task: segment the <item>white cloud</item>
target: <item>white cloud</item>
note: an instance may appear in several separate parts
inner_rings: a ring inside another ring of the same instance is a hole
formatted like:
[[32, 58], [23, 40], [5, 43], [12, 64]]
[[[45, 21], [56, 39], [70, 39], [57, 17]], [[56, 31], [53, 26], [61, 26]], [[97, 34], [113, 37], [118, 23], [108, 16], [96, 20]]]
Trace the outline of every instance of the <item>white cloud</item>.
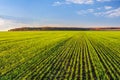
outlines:
[[92, 0], [66, 0], [66, 2], [77, 4], [93, 4], [94, 1]]
[[0, 18], [0, 26], [5, 24], [6, 21]]
[[95, 10], [94, 9], [80, 10], [76, 13], [80, 15], [85, 15], [83, 16], [91, 14], [97, 16], [110, 17], [108, 18], [120, 17], [120, 7], [118, 8], [110, 10], [112, 9], [108, 8], [110, 9], [105, 9], [108, 11], [100, 12], [95, 12]]
[[95, 1], [102, 2], [109, 2], [113, 0], [97, 0]]
[[101, 10], [101, 7], [98, 7], [97, 10]]
[[112, 6], [105, 6], [103, 7], [107, 10], [112, 9]]
[[11, 27], [11, 25], [14, 23], [12, 21], [1, 18], [0, 19], [0, 32], [2, 30], [6, 30]]
[[94, 0], [64, 0], [63, 2], [57, 1], [52, 4], [52, 6], [59, 6], [65, 4], [93, 4], [94, 2]]
[[87, 13], [87, 11], [85, 10], [81, 10], [77, 12], [77, 14], [82, 15], [86, 15]]
[[57, 1], [58, 2], [54, 2], [53, 5], [54, 6], [59, 6], [63, 4], [64, 4], [64, 3]]
[[100, 2], [109, 2], [113, 0], [64, 0], [63, 2], [57, 1], [53, 3], [53, 6], [59, 6], [63, 4], [93, 4], [95, 1]]
[[76, 13], [80, 15], [85, 15], [89, 13], [93, 13], [94, 11], [94, 9], [89, 9], [85, 10], [81, 10]]
[[6, 31], [10, 29], [20, 27], [29, 26], [33, 26], [32, 22], [31, 24], [27, 24], [26, 22], [26, 24], [12, 19], [8, 19], [0, 17], [0, 31]]
[[94, 9], [88, 9], [87, 11], [92, 13], [93, 11], [94, 13]]
[[105, 14], [109, 17], [120, 17], [120, 8], [119, 8], [105, 12]]
[[94, 15], [100, 16], [113, 17], [111, 18], [116, 17], [120, 17], [120, 6], [119, 8], [110, 10], [103, 12], [94, 13], [96, 14]]

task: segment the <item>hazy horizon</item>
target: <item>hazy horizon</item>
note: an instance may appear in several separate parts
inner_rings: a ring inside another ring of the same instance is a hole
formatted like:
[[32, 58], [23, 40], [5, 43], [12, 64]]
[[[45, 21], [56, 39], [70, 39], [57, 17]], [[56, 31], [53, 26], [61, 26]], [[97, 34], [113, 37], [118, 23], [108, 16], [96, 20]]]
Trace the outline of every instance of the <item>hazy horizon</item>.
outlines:
[[39, 26], [40, 27], [44, 26], [57, 27], [81, 27], [85, 28], [92, 27], [120, 27], [120, 0], [40, 0], [18, 0], [0, 0], [0, 31], [5, 31], [9, 29], [21, 27], [35, 27]]

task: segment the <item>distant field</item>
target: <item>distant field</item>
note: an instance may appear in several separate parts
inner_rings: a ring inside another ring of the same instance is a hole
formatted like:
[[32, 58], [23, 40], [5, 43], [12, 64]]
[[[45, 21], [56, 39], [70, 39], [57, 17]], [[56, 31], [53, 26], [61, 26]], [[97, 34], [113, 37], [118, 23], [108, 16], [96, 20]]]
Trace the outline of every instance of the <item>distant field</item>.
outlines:
[[120, 31], [45, 31], [37, 32], [32, 31], [34, 32], [0, 32], [0, 80], [120, 80]]

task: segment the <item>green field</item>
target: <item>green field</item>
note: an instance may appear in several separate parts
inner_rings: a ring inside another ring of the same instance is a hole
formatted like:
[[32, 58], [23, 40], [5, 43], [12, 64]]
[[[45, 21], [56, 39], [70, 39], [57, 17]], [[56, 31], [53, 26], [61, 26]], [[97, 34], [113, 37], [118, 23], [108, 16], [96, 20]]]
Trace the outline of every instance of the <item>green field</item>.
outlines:
[[39, 32], [35, 31], [37, 32], [0, 32], [0, 80], [120, 80], [120, 31], [43, 31]]

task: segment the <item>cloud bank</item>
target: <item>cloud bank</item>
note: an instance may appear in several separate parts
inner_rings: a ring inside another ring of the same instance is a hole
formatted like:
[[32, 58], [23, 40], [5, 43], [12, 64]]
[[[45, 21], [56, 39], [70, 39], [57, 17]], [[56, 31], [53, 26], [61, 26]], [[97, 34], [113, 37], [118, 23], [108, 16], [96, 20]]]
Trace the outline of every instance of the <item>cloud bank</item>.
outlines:
[[95, 15], [100, 16], [104, 16], [112, 18], [116, 17], [120, 17], [120, 7], [115, 9], [104, 11], [106, 12], [99, 12], [95, 13]]
[[84, 4], [94, 4], [96, 2], [109, 2], [113, 0], [64, 0], [63, 2], [57, 1], [53, 3], [53, 6], [59, 6], [65, 4], [81, 4], [79, 5]]
[[11, 17], [7, 16], [0, 16], [0, 31], [6, 31], [12, 28], [22, 27], [27, 26], [32, 26], [34, 25], [27, 22], [25, 22], [25, 20], [21, 18], [22, 19], [13, 17], [9, 16]]
[[[85, 15], [93, 14], [95, 16], [100, 16], [112, 18], [115, 17], [120, 17], [120, 7], [116, 8], [116, 9], [111, 6], [107, 5], [104, 5], [106, 6], [95, 8], [96, 9], [91, 9], [81, 10], [77, 11], [77, 14], [82, 15], [86, 16]], [[113, 0], [64, 0], [63, 2], [57, 1], [56, 3], [55, 1], [53, 5], [55, 6], [59, 6], [65, 4], [63, 5], [67, 4], [71, 5], [69, 4], [73, 4], [84, 5], [82, 4], [87, 5], [96, 5], [93, 3], [98, 2], [98, 3], [105, 2], [110, 2]]]

